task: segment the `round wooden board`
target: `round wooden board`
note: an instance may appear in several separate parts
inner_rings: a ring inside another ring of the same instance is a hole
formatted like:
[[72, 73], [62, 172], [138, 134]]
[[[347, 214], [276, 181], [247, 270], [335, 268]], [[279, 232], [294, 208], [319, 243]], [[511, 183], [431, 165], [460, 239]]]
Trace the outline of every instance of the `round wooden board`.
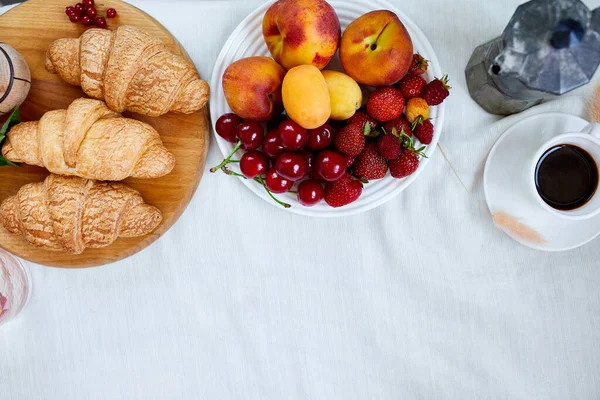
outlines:
[[[163, 222], [153, 234], [138, 238], [120, 238], [110, 246], [99, 249], [86, 249], [81, 255], [72, 255], [38, 249], [27, 243], [23, 238], [11, 235], [0, 226], [0, 246], [18, 256], [33, 262], [50, 266], [74, 268], [104, 265], [127, 257], [143, 249], [156, 240], [174, 224], [189, 203], [202, 177], [210, 135], [210, 125], [207, 107], [200, 111], [190, 115], [170, 113], [157, 118], [125, 113], [125, 115], [149, 123], [159, 132], [166, 147], [175, 154], [177, 162], [173, 171], [165, 177], [150, 180], [128, 179], [124, 182], [139, 191], [147, 203], [158, 207], [163, 215]], [[58, 76], [47, 72], [44, 67], [46, 49], [53, 40], [65, 37], [79, 37], [84, 31], [84, 25], [70, 23], [64, 11], [66, 6], [73, 4], [74, 0], [29, 0], [0, 16], [0, 41], [7, 43], [21, 53], [29, 64], [32, 80], [29, 96], [20, 109], [21, 121], [37, 120], [47, 111], [66, 108], [74, 99], [85, 96], [80, 88], [71, 86], [63, 82]], [[100, 13], [111, 7], [118, 9], [118, 18], [108, 20], [108, 29], [114, 29], [119, 25], [131, 25], [141, 28], [164, 41], [172, 51], [187, 56], [186, 52], [166, 29], [149, 15], [129, 4], [118, 0], [103, 0], [98, 8]], [[20, 187], [28, 183], [42, 181], [49, 173], [44, 169], [24, 165], [20, 167], [0, 167], [0, 201], [17, 193]]]

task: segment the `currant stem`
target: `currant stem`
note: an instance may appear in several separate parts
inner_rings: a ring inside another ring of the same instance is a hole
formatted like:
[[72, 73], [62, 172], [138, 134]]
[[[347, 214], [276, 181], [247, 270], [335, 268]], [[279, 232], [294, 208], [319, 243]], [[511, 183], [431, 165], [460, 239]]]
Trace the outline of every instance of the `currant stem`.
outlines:
[[228, 156], [228, 157], [223, 160], [219, 165], [214, 167], [210, 169], [210, 172], [213, 173], [222, 168], [228, 164], [232, 162], [230, 159], [241, 147], [242, 145], [241, 141], [238, 141], [236, 145], [232, 151]]
[[291, 208], [291, 205], [283, 202], [277, 199], [266, 186], [263, 180], [262, 176], [259, 176], [259, 181], [261, 184], [265, 189], [271, 198], [276, 202], [285, 208]]

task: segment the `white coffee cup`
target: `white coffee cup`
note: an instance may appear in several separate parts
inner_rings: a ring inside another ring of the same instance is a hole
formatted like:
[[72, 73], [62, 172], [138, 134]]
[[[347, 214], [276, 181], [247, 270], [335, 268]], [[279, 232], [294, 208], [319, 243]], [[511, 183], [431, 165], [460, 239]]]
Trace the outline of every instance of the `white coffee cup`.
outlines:
[[533, 157], [528, 175], [528, 185], [531, 187], [540, 206], [552, 213], [566, 219], [577, 220], [581, 220], [588, 219], [600, 214], [600, 190], [596, 190], [596, 192], [588, 202], [581, 207], [571, 210], [565, 211], [556, 209], [552, 207], [543, 200], [536, 188], [536, 169], [541, 158], [547, 151], [556, 146], [563, 145], [572, 145], [580, 148], [586, 151], [594, 160], [600, 171], [600, 124], [591, 123], [579, 133], [567, 133], [556, 136], [542, 145]]

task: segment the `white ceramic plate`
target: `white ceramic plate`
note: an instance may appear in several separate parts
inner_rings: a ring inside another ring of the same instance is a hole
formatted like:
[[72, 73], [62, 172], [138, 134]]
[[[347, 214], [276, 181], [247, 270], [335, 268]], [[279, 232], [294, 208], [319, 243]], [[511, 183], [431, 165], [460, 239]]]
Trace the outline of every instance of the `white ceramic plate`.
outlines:
[[544, 251], [562, 251], [574, 249], [591, 241], [600, 234], [600, 216], [581, 221], [563, 219], [541, 207], [534, 197], [536, 195], [529, 185], [530, 181], [527, 175], [531, 170], [531, 158], [542, 145], [553, 137], [566, 132], [579, 132], [589, 124], [585, 119], [562, 113], [541, 113], [527, 118], [515, 124], [500, 137], [490, 152], [485, 166], [483, 183], [486, 201], [492, 214], [503, 212], [512, 216], [541, 235], [545, 243], [532, 242], [506, 231], [508, 235], [525, 246]]
[[[227, 67], [232, 63], [242, 58], [253, 56], [271, 56], [262, 36], [262, 18], [274, 0], [261, 6], [242, 21], [230, 36], [217, 59], [212, 75], [210, 108], [213, 125], [220, 116], [231, 111], [224, 96], [222, 86], [222, 77]], [[365, 185], [362, 195], [358, 200], [344, 207], [335, 209], [330, 207], [324, 202], [310, 208], [300, 205], [295, 194], [290, 193], [276, 196], [292, 206], [288, 210], [294, 213], [310, 216], [325, 217], [339, 217], [364, 212], [385, 203], [409, 186], [420, 174], [428, 163], [428, 158], [422, 158], [418, 170], [410, 177], [400, 180], [392, 178], [389, 174], [384, 179], [371, 182]], [[340, 20], [342, 31], [355, 19], [370, 11], [385, 9], [395, 12], [404, 24], [411, 35], [415, 51], [419, 52], [430, 61], [426, 78], [429, 82], [435, 77], [441, 77], [442, 73], [436, 56], [428, 40], [419, 28], [400, 11], [385, 0], [372, 0], [367, 2], [360, 0], [330, 0], [329, 2], [334, 8]], [[443, 127], [445, 104], [432, 108], [431, 117], [435, 126], [434, 139], [425, 152], [429, 159], [433, 155]], [[260, 197], [274, 206], [281, 207], [274, 202], [260, 185], [253, 181], [240, 178], [247, 187]], [[215, 134], [216, 141], [224, 157], [232, 151], [233, 145]], [[326, 69], [342, 70], [337, 55]]]

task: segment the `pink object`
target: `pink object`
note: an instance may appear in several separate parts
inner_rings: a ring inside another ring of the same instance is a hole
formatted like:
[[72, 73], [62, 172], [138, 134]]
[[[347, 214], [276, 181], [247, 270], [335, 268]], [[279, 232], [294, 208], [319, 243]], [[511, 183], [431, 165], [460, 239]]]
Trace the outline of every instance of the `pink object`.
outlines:
[[31, 279], [28, 272], [18, 259], [3, 250], [0, 250], [0, 326], [16, 317], [21, 312], [28, 302], [31, 292]]

